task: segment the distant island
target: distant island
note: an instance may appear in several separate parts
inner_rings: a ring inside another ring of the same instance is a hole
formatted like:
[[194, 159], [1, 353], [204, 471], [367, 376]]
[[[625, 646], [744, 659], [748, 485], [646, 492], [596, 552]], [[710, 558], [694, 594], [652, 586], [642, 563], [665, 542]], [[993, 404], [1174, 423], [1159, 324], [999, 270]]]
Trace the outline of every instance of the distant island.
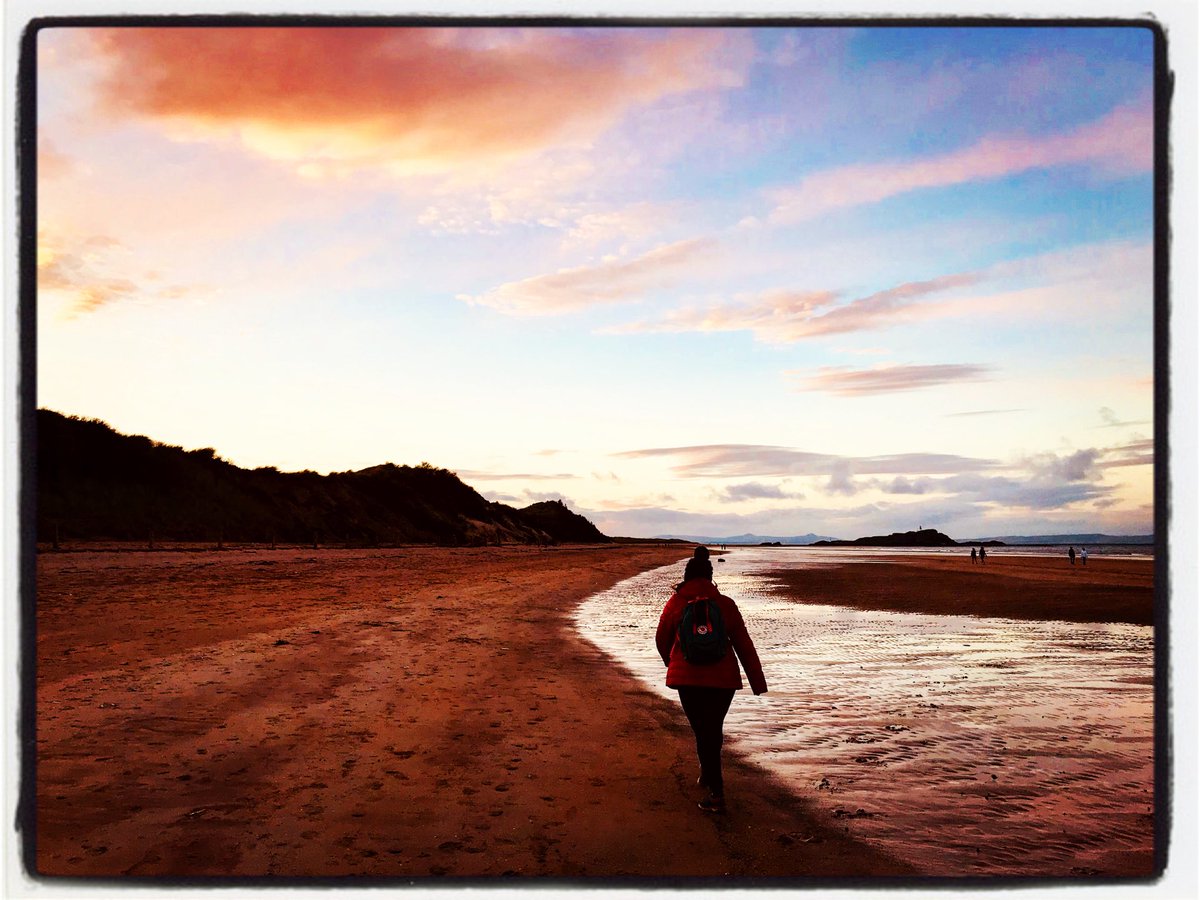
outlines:
[[321, 475], [311, 471], [284, 473], [271, 466], [247, 470], [221, 459], [212, 448], [190, 450], [120, 433], [98, 420], [70, 417], [42, 408], [37, 413], [37, 540], [43, 542], [78, 541], [328, 543], [367, 546], [418, 543], [446, 545], [608, 543], [611, 539], [560, 501], [539, 502], [519, 509], [487, 500], [451, 472], [425, 463], [415, 466], [384, 464], [357, 471]]
[[[942, 547], [963, 546], [963, 544], [934, 529], [922, 529], [914, 531], [884, 535], [864, 537], [853, 540], [823, 540], [815, 542], [812, 546], [867, 546], [890, 547]], [[1000, 541], [983, 541], [985, 546], [1003, 545]]]

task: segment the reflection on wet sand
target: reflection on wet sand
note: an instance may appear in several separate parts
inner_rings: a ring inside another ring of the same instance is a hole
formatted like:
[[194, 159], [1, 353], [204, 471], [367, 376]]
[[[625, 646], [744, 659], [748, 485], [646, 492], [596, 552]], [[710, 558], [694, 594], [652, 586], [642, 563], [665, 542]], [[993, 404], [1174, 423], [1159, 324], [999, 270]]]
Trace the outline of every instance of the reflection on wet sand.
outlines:
[[[935, 875], [1147, 875], [1153, 867], [1153, 628], [1145, 626], [900, 613], [797, 603], [782, 593], [769, 572], [784, 566], [845, 564], [851, 557], [810, 551], [738, 550], [718, 566], [718, 582], [741, 606], [766, 668], [771, 692], [763, 697], [737, 696], [726, 724], [729, 745], [771, 770], [853, 833]], [[590, 638], [664, 694], [661, 662], [653, 651], [653, 625], [678, 571], [673, 567], [645, 573], [592, 598], [579, 611]]]

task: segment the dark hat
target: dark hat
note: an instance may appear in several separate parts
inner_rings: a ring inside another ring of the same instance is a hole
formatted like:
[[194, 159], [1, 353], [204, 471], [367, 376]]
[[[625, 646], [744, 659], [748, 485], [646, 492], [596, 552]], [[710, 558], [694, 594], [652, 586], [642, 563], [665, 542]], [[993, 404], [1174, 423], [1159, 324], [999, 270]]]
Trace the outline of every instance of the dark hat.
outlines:
[[684, 578], [684, 582], [697, 578], [701, 578], [711, 581], [713, 574], [713, 570], [711, 562], [707, 558], [702, 559], [697, 556], [687, 562], [685, 567]]

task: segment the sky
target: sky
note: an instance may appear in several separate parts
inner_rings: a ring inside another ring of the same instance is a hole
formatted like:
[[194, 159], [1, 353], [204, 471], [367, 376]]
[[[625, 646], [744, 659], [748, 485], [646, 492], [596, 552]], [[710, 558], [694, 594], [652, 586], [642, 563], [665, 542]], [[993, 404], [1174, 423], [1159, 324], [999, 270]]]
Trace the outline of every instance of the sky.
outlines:
[[326, 472], [426, 461], [452, 470], [486, 497], [514, 505], [559, 498], [611, 535], [868, 535], [932, 526], [956, 538], [1079, 532], [1141, 534], [1153, 531], [1153, 35], [1139, 27], [515, 28], [46, 28], [38, 36], [38, 405], [188, 448], [211, 447], [236, 465]]

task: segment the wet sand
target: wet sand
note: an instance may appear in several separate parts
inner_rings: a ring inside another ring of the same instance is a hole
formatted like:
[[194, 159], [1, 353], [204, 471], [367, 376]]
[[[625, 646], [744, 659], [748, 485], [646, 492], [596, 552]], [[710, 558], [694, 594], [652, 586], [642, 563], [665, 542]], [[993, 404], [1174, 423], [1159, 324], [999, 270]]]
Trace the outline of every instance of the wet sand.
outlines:
[[[1072, 589], [1093, 600], [1114, 585], [1134, 588], [1133, 616], [1145, 616], [1153, 593], [1135, 582], [1150, 573], [1150, 560], [1090, 561], [1086, 576], [1067, 562], [1027, 556], [988, 562], [986, 574], [945, 556], [849, 551], [740, 548], [717, 566], [719, 585], [738, 601], [772, 686], [768, 695], [735, 699], [726, 723], [726, 735], [753, 760], [783, 779], [796, 795], [811, 802], [826, 822], [913, 865], [926, 875], [989, 878], [1147, 878], [1154, 874], [1154, 629], [1124, 622], [1055, 621], [1079, 602]], [[587, 634], [612, 657], [630, 661], [648, 688], [657, 689], [662, 664], [637, 636], [658, 621], [662, 576], [648, 572], [586, 601], [579, 615], [592, 624]], [[940, 614], [984, 609], [1014, 614], [1000, 617]], [[1022, 603], [1041, 596], [1053, 598], [1045, 608]], [[791, 570], [792, 590], [781, 584], [779, 570]], [[1026, 599], [1030, 585], [1047, 589]], [[605, 615], [619, 603], [621, 616]]]
[[640, 571], [685, 559], [686, 549], [637, 546], [545, 549], [260, 550], [42, 553], [38, 560], [36, 860], [42, 875], [83, 877], [344, 876], [386, 877], [857, 876], [908, 874], [914, 870], [853, 839], [765, 772], [733, 757], [726, 766], [730, 814], [712, 819], [696, 809], [694, 744], [678, 707], [647, 690], [575, 631], [569, 616], [582, 599]]
[[777, 571], [774, 576], [790, 598], [803, 602], [936, 615], [969, 615], [1031, 620], [1081, 622], [1117, 622], [1141, 625], [1153, 625], [1154, 560], [1092, 556], [1086, 565], [1055, 557], [989, 555], [986, 564], [972, 564], [969, 557], [929, 555], [921, 556], [883, 556], [865, 563], [860, 557], [852, 563]]

